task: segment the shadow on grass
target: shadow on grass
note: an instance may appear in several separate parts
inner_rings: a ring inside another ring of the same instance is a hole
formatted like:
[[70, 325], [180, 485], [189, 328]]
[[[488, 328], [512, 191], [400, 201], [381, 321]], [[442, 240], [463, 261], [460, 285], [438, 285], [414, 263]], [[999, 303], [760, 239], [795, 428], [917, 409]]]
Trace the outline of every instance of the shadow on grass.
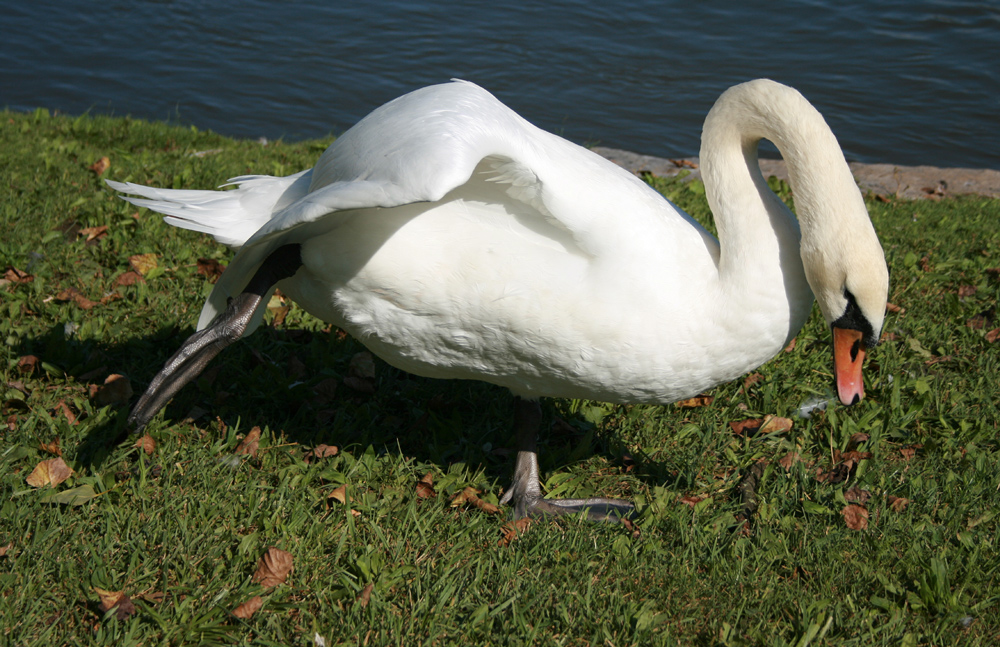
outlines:
[[[201, 376], [183, 388], [147, 426], [154, 438], [167, 429], [184, 434], [190, 421], [202, 431], [189, 437], [193, 442], [235, 426], [243, 434], [253, 426], [269, 429], [275, 442], [299, 444], [308, 447], [323, 443], [358, 452], [368, 448], [438, 465], [444, 472], [457, 462], [484, 471], [489, 478], [506, 487], [513, 468], [513, 397], [506, 389], [481, 382], [422, 378], [404, 372], [374, 359], [374, 378], [357, 377], [356, 364], [364, 346], [337, 330], [276, 329], [265, 325], [250, 337], [230, 347], [213, 360]], [[119, 446], [132, 444], [136, 438], [126, 422], [130, 409], [163, 364], [194, 330], [166, 324], [152, 335], [116, 343], [78, 338], [60, 323], [38, 338], [22, 340], [20, 354], [35, 354], [45, 363], [75, 378], [77, 391], [101, 385], [109, 373], [127, 375], [135, 392], [128, 405], [105, 413], [106, 420], [89, 428], [75, 448], [75, 462], [81, 467], [99, 471]], [[543, 400], [544, 421], [539, 441], [539, 458], [543, 472], [556, 470], [601, 455], [610, 465], [623, 466], [623, 443], [613, 432], [603, 431], [580, 415], [557, 411], [551, 401]], [[632, 472], [638, 480], [657, 485], [679, 478], [660, 465], [637, 456]]]

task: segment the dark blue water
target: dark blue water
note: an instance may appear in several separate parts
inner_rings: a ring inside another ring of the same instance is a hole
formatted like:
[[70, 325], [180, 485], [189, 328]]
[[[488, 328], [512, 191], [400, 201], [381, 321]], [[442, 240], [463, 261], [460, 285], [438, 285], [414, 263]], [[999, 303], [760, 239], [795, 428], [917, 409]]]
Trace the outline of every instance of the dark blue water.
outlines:
[[933, 0], [678, 3], [649, 0], [610, 3], [606, 0], [522, 0], [516, 3], [451, 2], [445, 8], [428, 2], [177, 1], [33, 2], [1, 0], [0, 105], [26, 111], [41, 106], [72, 114], [89, 111], [179, 122], [235, 136], [297, 139], [340, 133], [376, 106], [414, 88], [458, 76], [481, 84], [534, 123], [581, 143], [598, 143], [666, 157], [697, 154], [702, 119], [719, 93], [734, 83], [764, 75], [797, 87], [824, 113], [852, 161], [1000, 168], [1000, 3]]

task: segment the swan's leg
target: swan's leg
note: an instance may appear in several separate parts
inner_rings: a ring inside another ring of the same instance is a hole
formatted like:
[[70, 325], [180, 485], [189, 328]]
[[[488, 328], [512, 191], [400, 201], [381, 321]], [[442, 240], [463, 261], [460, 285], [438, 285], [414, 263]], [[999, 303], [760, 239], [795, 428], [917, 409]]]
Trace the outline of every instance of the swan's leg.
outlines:
[[130, 413], [127, 423], [137, 432], [185, 385], [199, 375], [213, 358], [223, 349], [240, 339], [264, 298], [278, 281], [293, 276], [301, 265], [300, 244], [282, 246], [268, 256], [254, 275], [243, 292], [234, 298], [230, 298], [225, 311], [221, 313], [204, 329], [193, 334], [169, 360], [155, 377]]
[[585, 511], [589, 520], [616, 522], [634, 512], [634, 506], [626, 500], [601, 498], [585, 499], [546, 499], [542, 497], [536, 450], [538, 433], [541, 421], [541, 411], [537, 401], [515, 398], [515, 429], [518, 452], [514, 472], [513, 483], [499, 502], [504, 505], [512, 502], [514, 519], [519, 519], [527, 516], [540, 517], [562, 515], [574, 515]]

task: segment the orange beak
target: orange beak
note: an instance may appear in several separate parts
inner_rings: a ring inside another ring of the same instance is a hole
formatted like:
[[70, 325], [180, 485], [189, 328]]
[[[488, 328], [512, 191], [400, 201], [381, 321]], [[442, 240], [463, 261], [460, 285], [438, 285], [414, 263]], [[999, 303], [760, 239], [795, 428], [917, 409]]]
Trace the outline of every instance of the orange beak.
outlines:
[[839, 399], [846, 405], [852, 405], [864, 398], [864, 388], [862, 374], [862, 366], [866, 353], [862, 340], [862, 333], [856, 330], [833, 327], [833, 333], [835, 378]]

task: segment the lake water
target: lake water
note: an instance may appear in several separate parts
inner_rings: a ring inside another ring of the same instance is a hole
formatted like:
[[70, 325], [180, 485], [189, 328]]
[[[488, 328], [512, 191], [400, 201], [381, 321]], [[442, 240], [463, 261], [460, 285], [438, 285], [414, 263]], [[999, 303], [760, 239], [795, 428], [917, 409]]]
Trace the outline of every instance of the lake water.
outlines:
[[381, 103], [420, 86], [459, 77], [479, 83], [534, 123], [580, 143], [597, 143], [665, 157], [697, 155], [702, 119], [718, 95], [731, 84], [757, 77], [767, 76], [798, 88], [825, 114], [851, 161], [1000, 168], [1000, 3], [933, 0], [818, 0], [790, 3], [756, 1], [683, 3], [647, 0], [613, 3], [603, 0], [523, 0], [509, 5], [461, 1], [444, 6], [420, 1], [359, 2], [144, 0], [92, 2], [0, 1], [4, 17], [0, 45], [0, 105], [24, 111], [40, 106], [66, 113], [98, 112], [172, 121], [239, 137], [300, 139], [340, 133]]

